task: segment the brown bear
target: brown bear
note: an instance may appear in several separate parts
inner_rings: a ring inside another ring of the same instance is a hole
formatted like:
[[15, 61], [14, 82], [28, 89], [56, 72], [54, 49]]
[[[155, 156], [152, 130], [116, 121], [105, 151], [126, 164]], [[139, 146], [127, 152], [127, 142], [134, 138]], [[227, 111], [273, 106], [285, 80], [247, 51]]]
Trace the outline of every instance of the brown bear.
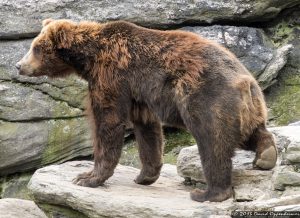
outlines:
[[29, 51], [16, 66], [21, 75], [34, 76], [64, 77], [74, 72], [88, 82], [90, 105], [94, 136], [94, 170], [81, 174], [73, 181], [78, 185], [92, 187], [101, 185], [112, 175], [120, 157], [126, 124], [132, 122], [134, 126], [134, 133], [138, 143], [142, 169], [135, 182], [139, 184], [150, 185], [158, 179], [162, 165], [163, 144], [162, 135], [162, 124], [188, 129], [196, 140], [208, 188], [204, 191], [197, 189], [191, 192], [191, 199], [198, 201], [222, 201], [232, 196], [232, 159], [236, 147], [257, 152], [253, 166], [263, 169], [270, 169], [275, 166], [277, 154], [273, 138], [266, 128], [267, 113], [263, 94], [255, 79], [231, 52], [216, 43], [189, 32], [179, 31], [163, 31], [144, 28], [128, 22], [120, 21], [104, 23], [88, 22], [77, 23], [67, 20], [54, 20], [48, 19], [43, 22], [42, 31], [34, 40]]

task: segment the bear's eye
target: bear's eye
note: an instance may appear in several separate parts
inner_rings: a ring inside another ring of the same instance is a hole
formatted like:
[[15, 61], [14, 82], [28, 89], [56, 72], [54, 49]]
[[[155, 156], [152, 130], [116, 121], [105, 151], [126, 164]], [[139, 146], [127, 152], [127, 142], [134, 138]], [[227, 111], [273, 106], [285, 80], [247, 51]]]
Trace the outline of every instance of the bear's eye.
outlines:
[[34, 46], [33, 49], [33, 53], [36, 55], [40, 54], [41, 50], [39, 46]]

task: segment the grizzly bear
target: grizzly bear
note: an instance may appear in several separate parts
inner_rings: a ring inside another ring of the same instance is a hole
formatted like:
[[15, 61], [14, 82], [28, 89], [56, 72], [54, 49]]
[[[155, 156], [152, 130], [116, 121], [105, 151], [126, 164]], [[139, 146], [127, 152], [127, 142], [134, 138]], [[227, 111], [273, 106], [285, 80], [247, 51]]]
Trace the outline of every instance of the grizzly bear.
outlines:
[[231, 52], [214, 42], [192, 33], [177, 30], [165, 31], [149, 29], [124, 21], [118, 21], [105, 23], [87, 22], [74, 22], [67, 20], [54, 20], [48, 19], [43, 21], [43, 27], [40, 34], [33, 41], [29, 51], [16, 66], [21, 75], [34, 76], [64, 77], [74, 72], [88, 82], [89, 96], [89, 110], [93, 126], [94, 144], [94, 170], [79, 175], [73, 182], [81, 186], [96, 187], [103, 184], [113, 173], [121, 154], [126, 124], [132, 122], [142, 165], [141, 171], [135, 180], [136, 184], [150, 185], [158, 179], [163, 162], [162, 157], [163, 153], [162, 124], [187, 129], [196, 140], [207, 184], [207, 190], [194, 189], [191, 193], [191, 199], [198, 201], [222, 201], [232, 196], [232, 159], [236, 147], [257, 152], [253, 165], [262, 169], [270, 169], [274, 167], [277, 159], [277, 152], [272, 135], [266, 128], [267, 113], [263, 94], [256, 80]]

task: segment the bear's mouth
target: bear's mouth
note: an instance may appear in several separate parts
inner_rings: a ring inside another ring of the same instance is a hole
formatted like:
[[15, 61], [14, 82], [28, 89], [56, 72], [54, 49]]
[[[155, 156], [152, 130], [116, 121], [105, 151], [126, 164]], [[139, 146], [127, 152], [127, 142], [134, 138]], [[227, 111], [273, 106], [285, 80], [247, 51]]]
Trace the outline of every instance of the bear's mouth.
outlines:
[[20, 75], [30, 77], [36, 77], [41, 75], [42, 74], [36, 71], [28, 72], [27, 72], [21, 69], [20, 69], [18, 73]]

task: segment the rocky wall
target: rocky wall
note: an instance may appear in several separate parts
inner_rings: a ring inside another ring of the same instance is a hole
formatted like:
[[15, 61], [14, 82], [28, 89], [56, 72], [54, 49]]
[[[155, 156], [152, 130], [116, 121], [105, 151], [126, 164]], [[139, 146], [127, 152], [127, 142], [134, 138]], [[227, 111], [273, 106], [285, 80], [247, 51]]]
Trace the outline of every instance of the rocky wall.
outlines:
[[[190, 1], [184, 0], [168, 1], [144, 1], [126, 0], [122, 1], [66, 0], [27, 1], [23, 0], [17, 1], [0, 0], [0, 177], [19, 172], [32, 171], [45, 165], [64, 162], [68, 160], [90, 156], [92, 152], [90, 133], [84, 113], [84, 100], [87, 94], [87, 84], [76, 76], [53, 80], [46, 77], [36, 78], [29, 78], [18, 75], [14, 65], [28, 50], [33, 37], [37, 35], [41, 28], [41, 21], [46, 18], [64, 18], [78, 20], [92, 20], [102, 22], [121, 19], [133, 22], [144, 26], [162, 29], [179, 29], [192, 32], [219, 42], [234, 53], [257, 79], [265, 92], [269, 108], [269, 125], [284, 125], [294, 121], [300, 120], [300, 67], [299, 63], [300, 57], [300, 4], [299, 0], [272, 0], [206, 1], [202, 0]], [[8, 185], [0, 196], [10, 197]], [[11, 184], [7, 180], [4, 184]], [[24, 177], [28, 180], [26, 172]], [[2, 189], [0, 184], [0, 194]]]

